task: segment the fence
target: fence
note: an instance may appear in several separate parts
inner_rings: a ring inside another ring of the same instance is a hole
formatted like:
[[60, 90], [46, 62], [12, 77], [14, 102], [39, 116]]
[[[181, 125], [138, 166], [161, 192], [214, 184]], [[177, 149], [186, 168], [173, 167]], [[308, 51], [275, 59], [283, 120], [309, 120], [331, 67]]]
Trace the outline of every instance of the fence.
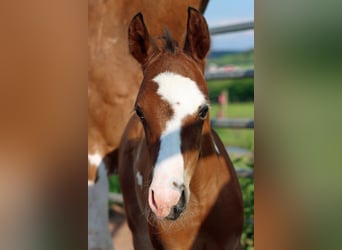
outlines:
[[243, 31], [247, 30], [254, 29], [254, 21], [249, 21], [249, 22], [234, 24], [217, 27], [210, 28], [209, 31], [211, 35], [215, 35], [219, 34], [236, 32], [239, 31]]
[[[210, 124], [214, 127], [219, 128], [229, 128], [250, 129], [254, 129], [254, 119], [235, 119], [229, 118], [227, 119], [212, 119]], [[206, 80], [226, 79], [230, 79], [254, 77], [254, 69], [248, 69], [246, 70], [239, 69], [228, 72], [206, 73]], [[213, 35], [242, 31], [247, 30], [254, 29], [254, 22], [247, 22], [243, 23], [218, 27], [210, 28], [210, 34]], [[236, 169], [236, 172], [239, 177], [246, 178], [254, 178], [254, 171], [249, 169]], [[123, 204], [123, 199], [121, 194], [113, 193], [109, 193], [108, 198], [109, 200], [114, 202]]]
[[[216, 72], [212, 73], [210, 72], [206, 72], [206, 79], [209, 80], [227, 79], [248, 78], [254, 78], [254, 69], [237, 69], [227, 72]], [[250, 119], [235, 119], [229, 118], [227, 119], [212, 119], [210, 124], [214, 127], [219, 128], [245, 128], [254, 129], [254, 120]], [[220, 34], [229, 33], [254, 29], [254, 22], [254, 21], [236, 24], [210, 28], [210, 35], [216, 35]]]
[[[212, 127], [219, 128], [249, 129], [254, 129], [254, 119], [237, 119], [229, 118], [225, 119], [219, 118], [221, 119], [212, 119], [211, 122]], [[215, 73], [206, 72], [206, 79], [209, 80], [225, 79], [248, 78], [254, 78], [254, 69], [237, 69], [227, 72], [213, 72]], [[247, 30], [254, 29], [254, 22], [254, 21], [236, 24], [210, 28], [210, 33], [212, 36], [215, 35], [234, 32], [243, 31]], [[254, 174], [253, 170], [247, 169], [236, 169], [237, 174], [239, 177], [250, 178], [254, 178]]]
[[249, 78], [253, 78], [254, 76], [254, 69], [238, 69], [233, 71], [227, 72], [213, 72], [215, 73], [207, 72], [206, 75], [206, 79], [209, 80], [213, 80], [230, 79], [234, 79]]

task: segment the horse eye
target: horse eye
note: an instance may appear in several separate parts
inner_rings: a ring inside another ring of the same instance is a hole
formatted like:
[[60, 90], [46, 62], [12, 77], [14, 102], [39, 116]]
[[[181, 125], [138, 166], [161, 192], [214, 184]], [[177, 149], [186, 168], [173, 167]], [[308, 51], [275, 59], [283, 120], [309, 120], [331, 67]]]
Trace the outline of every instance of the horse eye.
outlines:
[[138, 117], [142, 120], [144, 120], [144, 116], [142, 111], [140, 107], [138, 106], [136, 106], [135, 109], [135, 111]]
[[206, 119], [209, 108], [208, 105], [204, 105], [200, 110], [198, 114], [200, 119], [204, 120], [205, 119]]

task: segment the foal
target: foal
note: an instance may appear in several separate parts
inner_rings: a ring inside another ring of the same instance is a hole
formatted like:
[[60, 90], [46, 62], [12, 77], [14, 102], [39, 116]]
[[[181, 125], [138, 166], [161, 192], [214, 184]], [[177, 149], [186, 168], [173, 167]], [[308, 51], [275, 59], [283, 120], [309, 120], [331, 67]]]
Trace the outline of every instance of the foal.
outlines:
[[135, 104], [135, 113], [131, 118], [123, 135], [119, 155], [119, 169], [120, 183], [124, 199], [126, 213], [130, 229], [133, 235], [135, 249], [240, 249], [240, 240], [243, 224], [243, 205], [239, 184], [231, 162], [222, 143], [210, 126], [208, 91], [204, 76], [205, 57], [210, 47], [210, 39], [207, 25], [202, 15], [195, 9], [189, 7], [184, 49], [179, 48], [167, 32], [161, 40], [154, 41], [150, 38], [141, 14], [136, 14], [129, 27], [129, 48], [131, 53], [142, 66], [144, 77]]

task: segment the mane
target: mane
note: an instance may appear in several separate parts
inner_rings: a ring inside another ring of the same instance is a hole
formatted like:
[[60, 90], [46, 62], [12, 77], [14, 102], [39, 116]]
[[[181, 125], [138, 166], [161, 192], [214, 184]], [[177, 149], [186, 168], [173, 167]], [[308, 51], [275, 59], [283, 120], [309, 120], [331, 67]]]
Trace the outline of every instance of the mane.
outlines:
[[178, 47], [178, 42], [172, 38], [171, 32], [167, 29], [166, 30], [165, 28], [164, 33], [161, 37], [158, 38], [163, 41], [163, 45], [162, 50], [166, 52], [166, 51], [172, 53], [170, 54], [174, 54], [176, 50]]

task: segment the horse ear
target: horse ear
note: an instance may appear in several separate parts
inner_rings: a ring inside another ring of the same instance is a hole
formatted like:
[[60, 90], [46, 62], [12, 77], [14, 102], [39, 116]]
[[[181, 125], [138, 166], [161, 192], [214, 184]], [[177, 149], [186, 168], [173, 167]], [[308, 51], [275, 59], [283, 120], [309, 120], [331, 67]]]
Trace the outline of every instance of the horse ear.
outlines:
[[146, 27], [144, 23], [143, 16], [140, 12], [138, 14], [134, 16], [129, 26], [128, 33], [129, 50], [132, 56], [139, 62], [143, 65], [146, 63], [148, 58], [150, 46], [150, 38]]
[[210, 46], [210, 36], [207, 23], [201, 13], [197, 10], [195, 8], [189, 7], [188, 12], [187, 31], [185, 40], [184, 49], [185, 52], [196, 59], [203, 60], [207, 54], [209, 50]]

